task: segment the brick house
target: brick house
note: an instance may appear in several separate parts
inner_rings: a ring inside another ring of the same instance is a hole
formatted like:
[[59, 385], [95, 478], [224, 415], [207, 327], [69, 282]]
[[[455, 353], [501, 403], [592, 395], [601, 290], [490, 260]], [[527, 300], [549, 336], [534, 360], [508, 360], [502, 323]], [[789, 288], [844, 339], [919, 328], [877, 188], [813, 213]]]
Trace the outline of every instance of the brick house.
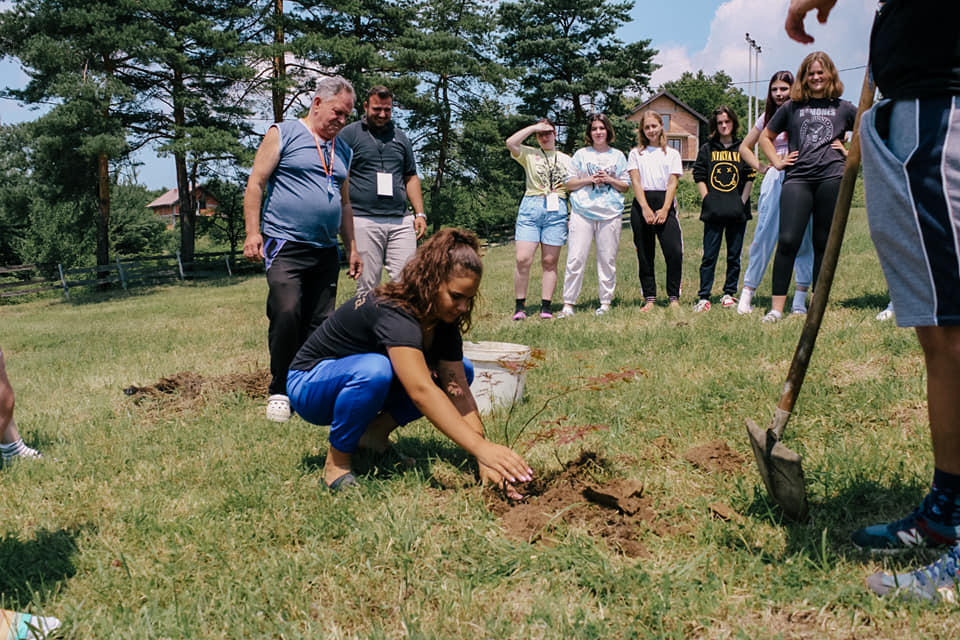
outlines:
[[681, 101], [668, 91], [661, 91], [639, 105], [630, 114], [626, 119], [638, 124], [642, 112], [649, 109], [659, 113], [663, 119], [669, 145], [679, 152], [685, 168], [691, 166], [695, 160], [700, 147], [699, 132], [700, 123], [707, 124], [707, 119], [699, 113]]
[[[174, 188], [169, 190], [145, 206], [150, 209], [167, 223], [168, 228], [174, 228], [176, 224], [176, 219], [179, 215], [179, 198], [178, 189]], [[194, 201], [197, 205], [197, 215], [210, 216], [215, 214], [219, 202], [213, 194], [207, 191], [203, 185], [195, 187], [193, 194]]]

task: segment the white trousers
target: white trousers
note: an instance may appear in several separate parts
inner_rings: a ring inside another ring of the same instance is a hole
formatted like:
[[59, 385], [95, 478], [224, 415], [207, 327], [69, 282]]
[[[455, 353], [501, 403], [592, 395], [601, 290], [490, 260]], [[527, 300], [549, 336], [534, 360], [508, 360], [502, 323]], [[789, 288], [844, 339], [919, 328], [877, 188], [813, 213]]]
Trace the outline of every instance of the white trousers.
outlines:
[[393, 281], [398, 280], [402, 269], [416, 251], [416, 235], [413, 223], [414, 215], [401, 216], [354, 216], [354, 231], [357, 248], [363, 263], [363, 272], [357, 280], [357, 294], [360, 295], [371, 291], [380, 284], [383, 268], [386, 267], [389, 278]]
[[592, 220], [571, 212], [567, 244], [568, 249], [563, 288], [563, 304], [575, 305], [582, 287], [584, 273], [592, 242], [596, 244], [596, 256], [599, 285], [599, 300], [601, 304], [610, 304], [613, 300], [616, 281], [616, 262], [622, 226], [622, 217], [618, 216], [608, 220]]

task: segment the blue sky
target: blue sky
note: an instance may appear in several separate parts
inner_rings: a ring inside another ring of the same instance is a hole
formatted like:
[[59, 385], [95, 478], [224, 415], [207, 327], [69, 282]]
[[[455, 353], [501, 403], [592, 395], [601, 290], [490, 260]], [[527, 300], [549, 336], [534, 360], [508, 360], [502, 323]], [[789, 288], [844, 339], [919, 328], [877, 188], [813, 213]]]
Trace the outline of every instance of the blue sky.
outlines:
[[[841, 78], [846, 86], [844, 97], [856, 103], [866, 63], [870, 24], [877, 5], [876, 0], [840, 0], [826, 26], [819, 25], [812, 16], [807, 19], [808, 31], [817, 39], [813, 45], [805, 46], [789, 40], [784, 33], [783, 24], [788, 0], [729, 0], [722, 2], [711, 0], [636, 0], [632, 22], [622, 28], [617, 36], [626, 43], [649, 38], [659, 52], [655, 60], [662, 67], [653, 74], [651, 89], [686, 72], [702, 69], [708, 74], [722, 69], [746, 91], [758, 92], [765, 96], [766, 82], [774, 71], [781, 69], [796, 71], [802, 58], [809, 52], [820, 49], [829, 53], [841, 71]], [[146, 164], [138, 170], [138, 180], [151, 188], [171, 187], [176, 183], [172, 157], [158, 158], [153, 153], [142, 153], [140, 159]], [[10, 100], [0, 100], [0, 122], [9, 124], [36, 118], [42, 112], [29, 110]], [[748, 50], [744, 35], [748, 32], [761, 48], [759, 63], [759, 86], [748, 86]], [[15, 61], [5, 60], [0, 63], [0, 86], [19, 87], [27, 80]], [[0, 1], [0, 8], [6, 8], [10, 3]]]

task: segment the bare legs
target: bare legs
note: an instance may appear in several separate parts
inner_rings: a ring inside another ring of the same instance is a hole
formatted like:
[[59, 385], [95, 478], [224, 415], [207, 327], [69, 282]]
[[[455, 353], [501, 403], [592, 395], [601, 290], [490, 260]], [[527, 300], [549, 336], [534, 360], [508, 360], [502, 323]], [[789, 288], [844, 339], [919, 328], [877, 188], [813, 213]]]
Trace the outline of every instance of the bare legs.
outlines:
[[545, 300], [552, 300], [558, 277], [558, 264], [561, 247], [528, 241], [516, 241], [516, 265], [514, 275], [515, 298], [520, 299], [526, 298], [529, 283], [531, 266], [538, 246], [541, 248], [542, 288], [541, 298]]
[[960, 327], [917, 327], [916, 332], [925, 356], [927, 372], [928, 411], [935, 467], [941, 471], [953, 474], [960, 474]]
[[20, 439], [20, 435], [17, 429], [13, 418], [15, 402], [14, 393], [6, 373], [4, 359], [2, 351], [0, 351], [0, 444], [8, 444], [16, 442]]
[[[393, 446], [389, 436], [398, 426], [395, 420], [387, 413], [382, 412], [369, 424], [358, 444], [359, 448], [367, 449], [382, 454]], [[324, 469], [324, 479], [327, 485], [352, 470], [351, 466], [352, 454], [340, 451], [331, 445], [329, 448]], [[412, 466], [413, 460], [405, 456], [400, 456], [405, 464]]]

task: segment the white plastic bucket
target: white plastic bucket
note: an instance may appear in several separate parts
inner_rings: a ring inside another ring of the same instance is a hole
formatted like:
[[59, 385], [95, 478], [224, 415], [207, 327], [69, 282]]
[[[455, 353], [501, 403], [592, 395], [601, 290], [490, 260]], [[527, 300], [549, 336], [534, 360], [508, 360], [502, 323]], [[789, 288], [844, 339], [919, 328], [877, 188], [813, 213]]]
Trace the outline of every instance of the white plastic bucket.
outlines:
[[479, 409], [480, 413], [489, 413], [495, 406], [508, 406], [522, 398], [524, 389], [525, 375], [531, 352], [530, 347], [520, 344], [483, 341], [479, 342], [463, 342], [464, 355], [474, 364], [474, 379], [470, 387]]

